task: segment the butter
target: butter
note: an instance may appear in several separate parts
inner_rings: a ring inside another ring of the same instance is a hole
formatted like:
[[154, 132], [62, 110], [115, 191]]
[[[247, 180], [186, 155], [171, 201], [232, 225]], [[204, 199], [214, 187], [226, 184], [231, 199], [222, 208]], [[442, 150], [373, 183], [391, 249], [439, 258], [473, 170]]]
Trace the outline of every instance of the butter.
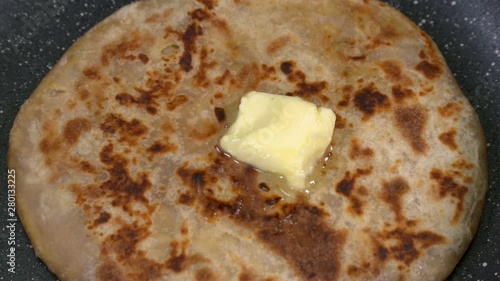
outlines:
[[284, 177], [292, 189], [302, 189], [306, 187], [305, 180], [307, 176], [313, 169], [316, 163], [324, 153], [332, 138], [336, 117], [333, 111], [327, 108], [319, 108], [314, 104], [303, 100], [299, 98], [258, 92], [253, 91], [242, 97], [236, 121], [222, 138], [220, 142], [221, 147], [239, 161], [247, 163], [261, 170], [275, 173]]

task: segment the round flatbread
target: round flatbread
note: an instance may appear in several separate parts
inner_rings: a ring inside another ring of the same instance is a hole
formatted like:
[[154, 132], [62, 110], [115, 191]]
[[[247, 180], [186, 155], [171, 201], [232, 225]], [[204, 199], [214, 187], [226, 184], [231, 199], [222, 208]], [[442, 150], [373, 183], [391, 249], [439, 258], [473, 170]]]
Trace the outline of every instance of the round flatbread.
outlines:
[[[405, 16], [380, 1], [304, 0], [260, 1], [238, 0], [147, 0], [128, 5], [93, 28], [70, 48], [22, 107], [11, 132], [8, 167], [16, 169], [19, 215], [38, 255], [61, 280], [442, 280], [452, 271], [473, 237], [479, 220], [487, 184], [484, 136], [478, 118], [456, 83], [433, 41]], [[224, 154], [218, 148], [218, 142], [234, 120], [240, 97], [251, 91], [296, 96], [337, 112], [337, 122], [331, 145], [309, 178], [308, 192], [293, 192], [279, 176], [259, 171]]]

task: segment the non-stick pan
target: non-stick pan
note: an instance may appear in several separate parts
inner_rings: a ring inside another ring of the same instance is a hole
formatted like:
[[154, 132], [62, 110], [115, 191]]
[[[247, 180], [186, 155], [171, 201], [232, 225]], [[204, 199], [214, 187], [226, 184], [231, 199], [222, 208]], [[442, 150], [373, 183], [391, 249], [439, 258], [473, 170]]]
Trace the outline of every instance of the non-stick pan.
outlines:
[[[10, 128], [21, 105], [26, 100], [41, 80], [73, 42], [99, 21], [131, 1], [123, 0], [0, 0], [0, 154], [1, 187], [0, 193], [0, 280], [58, 280], [35, 255], [28, 239], [16, 217], [10, 217], [7, 208], [7, 171], [6, 158]], [[500, 39], [500, 0], [391, 0], [387, 2], [407, 15], [433, 38], [443, 53], [458, 82], [478, 113], [485, 132], [488, 148], [489, 174], [489, 189], [485, 203], [482, 220], [476, 237], [449, 280], [500, 280], [500, 190], [499, 165], [500, 143]], [[8, 272], [9, 250], [9, 241], [15, 241], [15, 273]]]

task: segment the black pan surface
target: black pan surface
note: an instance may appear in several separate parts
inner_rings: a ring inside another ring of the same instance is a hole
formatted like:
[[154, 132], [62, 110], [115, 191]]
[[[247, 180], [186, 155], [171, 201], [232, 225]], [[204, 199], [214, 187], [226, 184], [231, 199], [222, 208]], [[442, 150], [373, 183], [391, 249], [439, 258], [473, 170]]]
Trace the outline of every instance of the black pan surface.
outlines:
[[[478, 233], [462, 260], [448, 280], [458, 281], [465, 280], [500, 280], [500, 180], [499, 176], [500, 132], [500, 0], [387, 0], [388, 3], [402, 11], [423, 29], [430, 34], [441, 50], [462, 89], [476, 109], [484, 129], [488, 147], [489, 175], [489, 186], [483, 216]], [[8, 172], [6, 161], [9, 133], [19, 108], [69, 46], [95, 24], [122, 6], [133, 1], [121, 0], [0, 0], [0, 168], [1, 179], [0, 198], [0, 280], [58, 280], [35, 255], [28, 239], [19, 221], [13, 222], [15, 226], [15, 273], [8, 272], [9, 237], [10, 233], [7, 205], [7, 176]]]

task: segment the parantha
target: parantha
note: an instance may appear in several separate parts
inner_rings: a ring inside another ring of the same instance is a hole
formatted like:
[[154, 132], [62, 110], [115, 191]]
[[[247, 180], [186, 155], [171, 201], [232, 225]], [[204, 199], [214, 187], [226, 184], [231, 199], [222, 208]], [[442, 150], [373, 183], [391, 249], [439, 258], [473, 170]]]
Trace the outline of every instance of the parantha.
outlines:
[[[11, 132], [8, 167], [16, 169], [19, 215], [38, 255], [61, 280], [442, 280], [450, 273], [466, 249], [477, 228], [486, 187], [485, 141], [478, 118], [456, 83], [433, 41], [406, 17], [382, 2], [354, 0], [284, 0], [280, 1], [218, 0], [146, 0], [126, 6], [93, 28], [70, 48], [22, 107]], [[338, 118], [331, 145], [311, 176], [308, 192], [293, 192], [279, 176], [260, 171], [234, 160], [218, 149], [218, 142], [234, 119], [240, 97], [251, 90], [297, 97], [334, 110]]]

